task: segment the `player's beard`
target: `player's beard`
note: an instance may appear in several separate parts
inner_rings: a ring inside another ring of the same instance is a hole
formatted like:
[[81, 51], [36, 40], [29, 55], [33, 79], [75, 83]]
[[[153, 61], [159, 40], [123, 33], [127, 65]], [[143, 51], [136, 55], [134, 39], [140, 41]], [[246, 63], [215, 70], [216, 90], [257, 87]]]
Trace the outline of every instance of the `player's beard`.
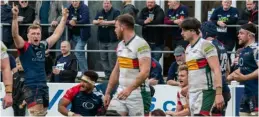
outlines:
[[119, 31], [121, 32], [117, 34], [118, 41], [119, 40], [123, 40], [123, 36], [124, 36], [122, 31]]

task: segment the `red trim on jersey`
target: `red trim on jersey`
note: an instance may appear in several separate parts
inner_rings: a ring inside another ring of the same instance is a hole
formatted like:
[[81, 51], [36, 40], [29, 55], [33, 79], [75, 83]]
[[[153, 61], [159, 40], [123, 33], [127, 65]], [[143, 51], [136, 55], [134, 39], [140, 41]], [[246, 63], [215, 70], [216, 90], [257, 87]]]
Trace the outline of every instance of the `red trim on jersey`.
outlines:
[[65, 95], [62, 97], [70, 101], [72, 101], [75, 96], [79, 91], [80, 93], [80, 89], [81, 85], [79, 85], [81, 84], [77, 85], [73, 87], [68, 90], [67, 91]]
[[138, 59], [134, 59], [132, 60], [133, 68], [139, 68], [139, 63]]
[[182, 106], [182, 104], [180, 100], [180, 93], [178, 91], [177, 96], [177, 105], [178, 105]]
[[29, 104], [28, 103], [28, 108], [35, 106], [37, 103], [35, 101], [33, 102]]
[[258, 111], [258, 107], [257, 106], [254, 110], [254, 111]]
[[206, 116], [210, 116], [210, 112], [209, 111], [205, 111], [201, 110], [199, 114]]
[[27, 51], [30, 44], [30, 42], [29, 44], [26, 40], [24, 43], [24, 47], [20, 49], [17, 49], [19, 56], [22, 52], [26, 52]]
[[212, 112], [212, 116], [222, 116], [222, 114], [217, 113], [219, 114], [213, 114]]
[[204, 59], [197, 60], [197, 65], [198, 63], [199, 68], [203, 68], [207, 66], [208, 64], [207, 59], [204, 58]]

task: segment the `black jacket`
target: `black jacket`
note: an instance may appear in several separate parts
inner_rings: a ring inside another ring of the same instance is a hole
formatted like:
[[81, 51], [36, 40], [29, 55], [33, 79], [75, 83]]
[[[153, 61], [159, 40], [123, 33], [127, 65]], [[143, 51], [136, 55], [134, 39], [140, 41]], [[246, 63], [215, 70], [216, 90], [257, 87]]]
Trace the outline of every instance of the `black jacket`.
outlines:
[[[24, 8], [19, 7], [19, 14], [17, 15], [21, 16], [25, 17], [24, 18], [22, 22], [19, 23], [24, 24], [29, 24], [33, 23], [33, 22], [35, 18], [35, 10], [29, 6], [28, 6]], [[24, 38], [23, 39], [27, 40], [27, 30], [28, 26], [19, 26], [19, 31], [20, 35]]]
[[258, 9], [252, 10], [250, 11], [246, 9], [245, 9], [241, 11], [241, 14], [239, 18], [238, 23], [239, 24], [241, 25], [246, 24], [250, 21], [254, 23], [254, 24], [258, 24]]
[[145, 27], [144, 21], [149, 17], [149, 14], [150, 12], [154, 14], [154, 18], [152, 22], [148, 23], [152, 25], [157, 24], [163, 24], [164, 22], [164, 16], [165, 18], [164, 12], [160, 6], [156, 5], [153, 9], [149, 10], [147, 7], [143, 8], [139, 15], [137, 19], [137, 22], [138, 24], [143, 26], [142, 29], [142, 33], [143, 37], [147, 42], [152, 43], [156, 43], [158, 45], [162, 45], [164, 44], [163, 33], [163, 28], [155, 27]]
[[[12, 22], [12, 15], [11, 6], [10, 6], [6, 4], [5, 5], [1, 5], [1, 23], [6, 23], [11, 24]], [[2, 33], [2, 41], [4, 42], [7, 47], [8, 45], [13, 43], [13, 41], [11, 33], [11, 26], [3, 26]]]
[[125, 5], [121, 12], [121, 14], [125, 14], [128, 13], [134, 17], [135, 19], [137, 15], [139, 11], [139, 10], [135, 8], [135, 6], [131, 4], [126, 4], [128, 5]]
[[[75, 79], [77, 75], [78, 70], [77, 67], [78, 69], [77, 64], [77, 59], [75, 55], [73, 54], [71, 54], [67, 57], [69, 57], [69, 61], [67, 69], [60, 71], [59, 78], [60, 78], [60, 82], [67, 83], [74, 83], [75, 81]], [[57, 61], [63, 56], [62, 54], [58, 56], [55, 62], [55, 66], [57, 65]], [[55, 74], [54, 76], [53, 72], [50, 80], [50, 82], [54, 82]]]

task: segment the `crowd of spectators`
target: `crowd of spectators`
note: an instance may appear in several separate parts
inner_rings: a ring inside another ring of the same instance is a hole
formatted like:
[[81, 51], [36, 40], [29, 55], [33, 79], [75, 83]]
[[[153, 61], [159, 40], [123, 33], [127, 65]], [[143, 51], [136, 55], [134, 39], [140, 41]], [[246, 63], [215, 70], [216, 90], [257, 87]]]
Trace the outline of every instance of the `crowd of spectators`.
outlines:
[[[181, 2], [177, 0], [171, 0], [167, 1], [169, 10], [165, 11], [153, 0], [148, 0], [145, 7], [142, 9], [138, 9], [133, 5], [131, 0], [123, 0], [122, 5], [122, 10], [117, 9], [112, 5], [112, 1], [108, 0], [103, 1], [103, 7], [95, 13], [94, 21], [90, 21], [90, 14], [88, 6], [82, 1], [35, 1], [35, 8], [28, 4], [32, 1], [20, 0], [16, 3], [19, 7], [19, 24], [31, 24], [31, 23], [43, 25], [42, 30], [42, 39], [44, 40], [51, 35], [61, 19], [61, 11], [62, 7], [67, 7], [69, 11], [69, 16], [67, 21], [68, 33], [68, 40], [71, 45], [69, 45], [71, 49], [80, 50], [86, 50], [85, 46], [87, 45], [91, 36], [96, 36], [98, 44], [100, 50], [116, 50], [118, 41], [114, 31], [114, 27], [109, 25], [114, 25], [116, 17], [121, 14], [129, 13], [135, 18], [136, 24], [142, 25], [142, 36], [149, 44], [153, 52], [154, 51], [163, 51], [166, 44], [163, 37], [166, 30], [162, 27], [147, 27], [146, 25], [152, 24], [153, 25], [165, 24], [170, 25], [180, 25], [183, 20], [189, 16], [188, 12], [189, 10], [188, 6], [181, 4]], [[258, 24], [258, 13], [256, 1], [246, 1], [246, 8], [241, 10], [231, 6], [233, 2], [230, 0], [223, 0], [221, 6], [215, 9], [209, 19], [217, 25], [218, 37], [219, 41], [223, 43], [227, 51], [231, 51], [235, 48], [240, 48], [237, 43], [237, 27], [227, 27], [227, 25], [243, 24], [248, 23]], [[105, 74], [105, 78], [108, 79], [115, 64], [116, 60], [116, 54], [112, 52], [101, 52], [100, 54], [101, 66]], [[173, 27], [170, 35], [172, 38], [171, 50], [175, 50], [176, 46], [185, 48], [188, 44], [188, 42], [184, 41], [179, 27]], [[87, 52], [75, 52], [74, 54], [77, 60], [77, 71], [83, 72], [88, 70]], [[49, 77], [52, 77], [53, 82], [53, 73], [56, 75], [52, 69], [60, 58], [57, 58], [60, 53], [46, 52], [46, 57], [48, 60], [46, 64]], [[12, 19], [11, 6], [3, 1], [1, 1], [1, 23], [11, 23]], [[2, 30], [2, 41], [8, 48], [12, 48], [13, 40], [11, 35], [11, 30], [9, 26], [4, 26]], [[177, 78], [173, 74], [178, 72], [174, 70], [172, 71], [173, 67], [177, 68], [177, 64], [173, 62], [168, 72], [167, 84], [176, 85]], [[97, 35], [91, 35], [91, 27], [87, 26], [75, 26], [79, 24], [90, 24], [92, 23], [98, 27]], [[28, 26], [20, 26], [19, 31], [20, 35], [27, 41], [27, 30]], [[65, 32], [56, 44], [52, 49], [62, 49], [61, 42], [65, 40]], [[158, 62], [161, 58], [163, 53], [152, 53], [152, 57]], [[176, 62], [177, 62], [180, 55], [175, 56]], [[234, 65], [236, 63], [230, 61], [230, 64]], [[50, 24], [50, 26], [44, 26], [44, 24]], [[230, 54], [228, 54], [230, 59]]]

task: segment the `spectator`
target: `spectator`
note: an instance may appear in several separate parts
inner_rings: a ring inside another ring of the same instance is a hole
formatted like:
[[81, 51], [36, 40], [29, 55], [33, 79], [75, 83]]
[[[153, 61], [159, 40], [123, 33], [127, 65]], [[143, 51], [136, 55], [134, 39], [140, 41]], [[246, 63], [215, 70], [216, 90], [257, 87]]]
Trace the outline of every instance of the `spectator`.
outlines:
[[246, 8], [242, 10], [239, 18], [238, 24], [242, 25], [244, 24], [251, 23], [259, 25], [258, 24], [258, 11], [256, 2], [258, 1], [248, 0], [246, 0]]
[[[92, 71], [86, 71], [88, 72], [84, 72], [84, 74], [81, 79], [80, 84], [77, 85], [69, 89], [61, 100], [58, 106], [58, 111], [63, 115], [71, 117], [74, 116], [96, 116], [101, 108], [103, 107], [102, 94], [99, 93], [94, 91], [95, 85], [98, 79], [98, 75], [96, 72]], [[70, 105], [68, 104], [72, 104], [72, 106], [70, 110], [69, 110], [66, 108]]]
[[[6, 2], [5, 4], [4, 0], [1, 0], [1, 23], [6, 23], [11, 24], [12, 20], [12, 17], [11, 6], [9, 6]], [[1, 39], [4, 44], [5, 44], [7, 48], [11, 48], [11, 47], [13, 43], [11, 32], [11, 27], [9, 26], [5, 26], [1, 27], [2, 29], [2, 35]]]
[[[178, 25], [182, 22], [184, 18], [188, 17], [188, 7], [184, 5], [181, 4], [179, 0], [169, 0], [168, 3], [169, 9], [165, 18], [164, 17], [164, 22], [165, 24], [174, 25]], [[178, 27], [173, 27], [172, 30], [172, 38], [173, 36], [172, 45], [172, 46], [174, 50], [176, 46], [181, 45], [184, 47], [186, 47], [188, 44], [188, 42], [183, 40], [182, 36], [181, 35], [181, 29]]]
[[41, 0], [36, 2], [35, 11], [35, 17], [34, 24], [51, 24], [51, 26], [50, 27], [44, 26], [42, 28], [42, 39], [46, 39], [52, 34], [59, 23], [60, 23], [62, 15], [62, 5], [64, 5], [67, 3], [63, 1], [51, 1]]
[[[29, 1], [25, 0], [19, 0], [19, 11], [20, 11], [18, 15], [19, 15], [18, 18], [18, 22], [21, 24], [29, 24], [33, 23], [33, 22], [35, 18], [35, 10], [27, 4], [29, 4]], [[27, 35], [27, 30], [28, 26], [20, 26], [19, 31], [19, 32], [23, 38], [27, 41], [28, 40]]]
[[123, 0], [123, 8], [121, 12], [121, 14], [125, 14], [128, 13], [134, 17], [136, 20], [137, 15], [139, 11], [140, 10], [136, 9], [134, 5], [132, 5], [132, 0]]
[[[120, 11], [112, 7], [111, 1], [109, 0], [104, 0], [103, 3], [103, 8], [101, 11], [97, 12], [95, 19], [93, 20], [93, 24], [98, 25], [98, 33], [97, 37], [100, 43], [99, 44], [99, 49], [102, 50], [115, 50], [117, 46], [118, 42], [117, 38], [114, 31], [116, 29], [112, 26], [107, 26], [110, 25], [114, 25], [115, 23], [115, 18], [120, 15]], [[116, 61], [116, 53], [112, 52], [108, 52], [103, 53], [100, 53], [101, 60], [102, 64], [105, 74], [105, 78], [108, 79], [109, 79], [110, 75], [112, 70], [115, 65]]]
[[12, 106], [14, 111], [14, 116], [25, 116], [25, 109], [26, 109], [24, 105], [23, 106], [24, 96], [22, 92], [22, 90], [24, 85], [24, 81], [25, 75], [24, 70], [19, 59], [20, 58], [16, 58], [16, 68], [18, 71], [19, 72], [15, 72], [13, 75], [13, 104]]
[[[143, 8], [139, 15], [139, 16], [137, 19], [137, 23], [142, 26], [142, 35], [143, 37], [148, 43], [151, 48], [152, 51], [162, 51], [163, 49], [164, 42], [163, 37], [161, 37], [163, 34], [163, 28], [153, 27], [145, 27], [145, 25], [152, 24], [163, 24], [164, 22], [164, 13], [162, 9], [159, 5], [156, 5], [155, 0], [147, 0], [145, 9]], [[162, 53], [152, 53], [152, 58], [153, 58], [158, 61], [159, 61], [162, 56]]]
[[166, 115], [163, 110], [159, 109], [157, 109], [151, 112], [151, 117], [156, 116], [166, 116]]
[[179, 86], [180, 82], [178, 80], [178, 66], [185, 62], [185, 49], [181, 46], [177, 46], [174, 51], [174, 54], [176, 61], [172, 63], [168, 71], [168, 75], [167, 82], [168, 85], [177, 86]]
[[[171, 111], [167, 111], [166, 114], [172, 116], [189, 116], [190, 114], [189, 108], [187, 95], [182, 95], [181, 91], [180, 91], [178, 92], [177, 93], [177, 103], [176, 110], [175, 112]], [[178, 73], [180, 83], [179, 85], [182, 89], [180, 90], [183, 90], [183, 88], [188, 87], [188, 66], [184, 64], [182, 64], [181, 66], [180, 64], [178, 71], [179, 71], [179, 75]]]
[[[89, 40], [90, 34], [90, 27], [75, 27], [77, 23], [78, 24], [90, 24], [89, 13], [89, 11], [88, 6], [83, 3], [83, 1], [75, 0], [77, 1], [72, 1], [72, 3], [69, 7], [69, 16], [67, 22], [68, 27], [69, 25], [69, 35], [72, 40], [76, 45], [75, 46], [75, 50], [85, 50], [85, 46], [87, 43], [88, 38]], [[88, 70], [87, 57], [86, 59], [85, 52], [75, 52], [75, 56], [76, 56], [80, 64], [79, 65], [80, 71], [83, 73]]]
[[5, 87], [5, 95], [3, 99], [3, 109], [5, 109], [11, 106], [13, 102], [12, 91], [12, 87], [13, 83], [11, 70], [10, 68], [10, 64], [8, 59], [10, 58], [8, 58], [7, 49], [5, 45], [4, 45], [2, 41], [0, 41], [1, 55], [1, 74], [3, 74], [3, 83]]
[[[227, 27], [227, 25], [234, 25], [237, 23], [239, 15], [238, 12], [237, 8], [231, 7], [232, 1], [230, 0], [223, 0], [222, 2], [222, 6], [214, 10], [214, 11], [210, 19], [212, 21], [217, 25], [218, 39], [221, 42], [225, 45], [225, 49], [228, 51], [232, 51], [234, 47], [236, 42], [237, 42], [236, 29], [235, 27], [229, 28], [231, 27]], [[230, 53], [228, 56], [230, 61]]]
[[61, 44], [61, 52], [62, 54], [58, 56], [54, 65], [56, 66], [53, 69], [53, 73], [51, 78], [51, 82], [56, 82], [56, 83], [60, 82], [69, 83], [74, 83], [77, 75], [77, 60], [76, 56], [71, 53], [70, 54], [71, 47], [69, 42], [67, 41], [63, 41]]
[[[35, 12], [35, 17], [34, 24], [49, 24], [52, 26], [42, 26], [42, 35], [41, 35], [43, 40], [48, 38], [48, 37], [54, 33], [54, 31], [60, 22], [62, 17], [62, 6], [67, 6], [67, 2], [66, 0], [62, 1], [46, 0], [38, 0], [40, 1], [36, 1]], [[59, 40], [57, 42], [51, 49], [53, 49], [60, 48], [60, 44], [64, 39], [64, 35], [65, 33], [63, 33]], [[55, 54], [54, 52], [50, 54], [53, 59], [55, 58]], [[63, 31], [65, 32], [67, 30]]]
[[164, 84], [164, 81], [162, 73], [162, 68], [159, 62], [152, 58], [151, 65], [150, 73], [149, 78], [149, 85], [153, 85], [152, 86], [159, 84]]

